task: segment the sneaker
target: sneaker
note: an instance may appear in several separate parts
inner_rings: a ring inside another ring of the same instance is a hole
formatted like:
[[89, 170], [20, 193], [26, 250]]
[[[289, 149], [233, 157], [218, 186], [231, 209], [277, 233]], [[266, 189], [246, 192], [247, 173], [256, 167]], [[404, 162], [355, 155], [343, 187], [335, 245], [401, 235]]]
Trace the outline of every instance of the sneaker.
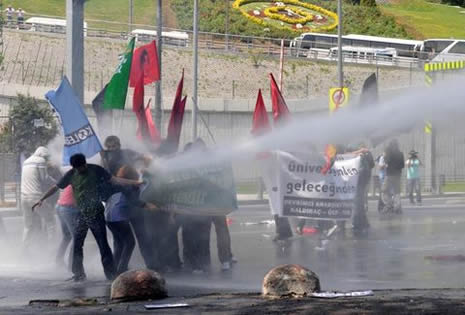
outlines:
[[232, 256], [230, 262], [232, 263], [230, 264], [234, 264], [238, 263], [238, 260], [233, 256]]
[[86, 275], [73, 275], [71, 278], [67, 279], [66, 280], [66, 281], [81, 282], [85, 281], [86, 279]]
[[221, 269], [223, 271], [229, 271], [231, 268], [231, 263], [229, 262], [224, 262], [223, 264], [222, 262]]

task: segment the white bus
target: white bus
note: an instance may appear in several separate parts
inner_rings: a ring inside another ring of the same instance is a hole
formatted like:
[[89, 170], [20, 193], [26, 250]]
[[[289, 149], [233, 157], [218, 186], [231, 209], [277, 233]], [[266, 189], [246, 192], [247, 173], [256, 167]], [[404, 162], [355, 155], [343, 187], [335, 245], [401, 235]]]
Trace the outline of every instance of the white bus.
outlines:
[[[32, 31], [45, 32], [62, 33], [66, 33], [66, 20], [64, 19], [45, 18], [41, 17], [31, 17], [25, 21], [25, 24], [28, 29]], [[84, 32], [84, 36], [87, 36], [87, 24], [85, 21], [83, 26]]]
[[[186, 32], [172, 31], [162, 31], [162, 39], [164, 44], [187, 47], [188, 46], [189, 38], [188, 34]], [[153, 30], [139, 29], [135, 29], [130, 33], [136, 37], [136, 41], [141, 41], [146, 42], [151, 41], [156, 39], [157, 35], [157, 31]]]
[[[423, 43], [422, 41], [401, 39], [362, 35], [352, 34], [342, 36], [342, 45], [346, 46], [372, 48], [389, 48], [396, 49], [398, 56], [407, 57], [415, 57]], [[290, 45], [291, 49], [298, 56], [302, 54], [306, 54], [306, 50], [314, 48], [319, 49], [325, 49], [329, 50], [333, 47], [337, 46], [338, 36], [332, 34], [304, 33], [292, 41]]]
[[434, 62], [460, 61], [465, 60], [465, 40], [447, 39], [429, 39], [424, 41], [424, 43], [421, 48], [421, 59], [422, 59]]
[[[393, 48], [369, 48], [365, 47], [343, 46], [342, 48], [342, 52], [344, 60], [349, 62], [364, 63], [372, 63], [374, 62], [382, 64], [392, 64], [396, 62], [394, 59], [398, 57], [397, 50]], [[338, 55], [338, 47], [334, 47], [330, 49], [329, 55], [330, 59], [337, 59]]]

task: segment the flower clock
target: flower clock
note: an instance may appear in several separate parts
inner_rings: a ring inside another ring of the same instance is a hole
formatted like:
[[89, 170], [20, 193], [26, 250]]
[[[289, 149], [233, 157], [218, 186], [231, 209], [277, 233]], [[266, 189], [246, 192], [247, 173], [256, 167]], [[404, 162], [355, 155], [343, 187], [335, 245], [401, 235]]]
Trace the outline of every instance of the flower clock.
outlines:
[[321, 32], [330, 31], [336, 28], [338, 23], [338, 16], [334, 13], [321, 7], [305, 2], [297, 0], [282, 0], [278, 2], [262, 0], [235, 0], [233, 7], [241, 12], [241, 14], [250, 20], [265, 27], [271, 27], [290, 30], [297, 32]]

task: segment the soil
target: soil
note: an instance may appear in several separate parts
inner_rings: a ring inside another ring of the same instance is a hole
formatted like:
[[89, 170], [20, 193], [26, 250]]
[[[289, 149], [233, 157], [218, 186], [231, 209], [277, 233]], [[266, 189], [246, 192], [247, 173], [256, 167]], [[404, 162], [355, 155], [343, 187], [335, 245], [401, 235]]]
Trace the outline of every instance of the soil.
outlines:
[[110, 312], [114, 314], [148, 313], [143, 306], [148, 304], [187, 303], [189, 307], [181, 308], [160, 310], [156, 313], [171, 314], [303, 314], [428, 314], [461, 314], [465, 313], [464, 289], [434, 289], [428, 290], [404, 289], [402, 290], [386, 290], [374, 291], [374, 296], [330, 299], [307, 298], [265, 299], [259, 293], [241, 294], [216, 294], [204, 295], [182, 298], [171, 298], [155, 301], [144, 301], [114, 304], [108, 302], [103, 299], [92, 299], [93, 303], [75, 303], [68, 301], [63, 301], [51, 303], [51, 299], [42, 303], [37, 301], [32, 305], [20, 307], [0, 307], [0, 313], [31, 314], [94, 314], [104, 312]]

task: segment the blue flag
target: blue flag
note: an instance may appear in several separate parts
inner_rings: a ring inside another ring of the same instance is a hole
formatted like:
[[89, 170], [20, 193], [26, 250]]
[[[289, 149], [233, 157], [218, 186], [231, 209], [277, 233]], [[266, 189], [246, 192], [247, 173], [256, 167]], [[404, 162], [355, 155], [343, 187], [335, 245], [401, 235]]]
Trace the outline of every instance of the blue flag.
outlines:
[[65, 139], [63, 154], [63, 165], [69, 165], [69, 158], [76, 153], [83, 153], [89, 159], [102, 150], [101, 144], [94, 131], [84, 111], [67, 78], [65, 76], [60, 85], [56, 91], [52, 90], [45, 95], [46, 98], [58, 113], [60, 117]]

